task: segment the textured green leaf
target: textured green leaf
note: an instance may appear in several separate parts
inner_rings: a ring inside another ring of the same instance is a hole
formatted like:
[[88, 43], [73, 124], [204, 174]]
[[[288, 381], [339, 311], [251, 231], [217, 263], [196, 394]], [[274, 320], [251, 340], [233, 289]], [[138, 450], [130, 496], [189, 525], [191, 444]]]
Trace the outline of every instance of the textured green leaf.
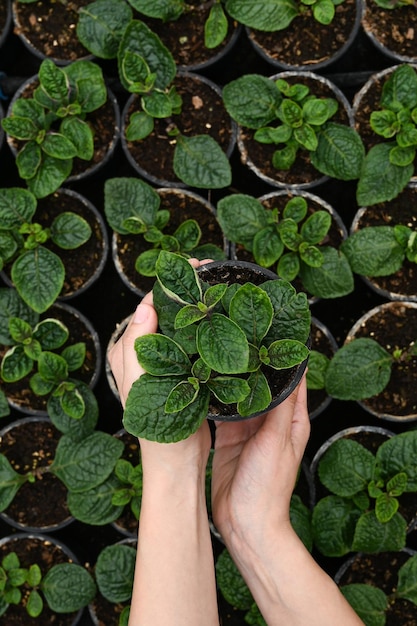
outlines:
[[247, 26], [264, 31], [274, 31], [286, 29], [294, 18], [299, 14], [298, 5], [292, 0], [265, 0], [254, 2], [251, 0], [226, 0], [226, 11], [235, 19]]
[[181, 304], [197, 304], [202, 298], [202, 291], [197, 273], [188, 261], [180, 255], [162, 250], [159, 255], [156, 265], [156, 271], [158, 280], [162, 288], [168, 296], [170, 298]]
[[74, 249], [79, 247], [83, 244], [87, 242], [91, 235], [92, 231], [90, 226], [86, 220], [77, 214], [70, 212], [63, 212], [55, 218], [51, 226], [51, 237], [55, 244], [64, 249]]
[[389, 226], [371, 226], [359, 230], [350, 235], [347, 239], [342, 242], [340, 248], [348, 259], [353, 272], [365, 276], [384, 276], [392, 274], [396, 272], [401, 268], [405, 255], [403, 247], [398, 242], [395, 236], [394, 228]]
[[282, 339], [271, 343], [268, 349], [268, 364], [275, 369], [285, 369], [293, 367], [299, 364], [307, 359], [309, 355], [309, 350], [306, 345], [296, 340], [290, 339]]
[[[72, 159], [56, 159], [44, 153], [43, 152], [42, 160], [38, 168], [32, 177], [27, 180], [28, 189], [38, 198], [43, 198], [55, 192], [65, 181], [70, 175], [72, 168]], [[22, 155], [20, 151], [19, 156]]]
[[174, 342], [171, 338], [158, 333], [154, 333], [138, 337], [135, 341], [135, 350], [139, 362], [147, 372], [155, 376], [177, 376], [187, 374], [191, 372], [191, 362], [186, 354], [179, 345]]
[[248, 610], [251, 606], [253, 602], [253, 598], [250, 591], [231, 557], [228, 551], [224, 549], [217, 558], [215, 567], [216, 571], [216, 577], [218, 586], [225, 600], [232, 606], [240, 610]]
[[228, 21], [221, 3], [214, 3], [211, 7], [208, 17], [205, 24], [204, 33], [204, 37], [205, 47], [209, 49], [213, 49], [220, 45], [226, 39], [228, 28]]
[[0, 190], [0, 227], [3, 229], [13, 229], [26, 222], [30, 223], [36, 211], [37, 205], [37, 199], [27, 189], [19, 188], [4, 188]]
[[326, 556], [343, 556], [352, 550], [352, 544], [356, 522], [361, 514], [351, 502], [340, 497], [331, 495], [333, 496], [327, 496], [318, 501], [313, 510], [312, 517], [312, 525], [314, 544], [321, 553]]
[[265, 290], [250, 283], [246, 283], [237, 290], [230, 302], [229, 309], [229, 316], [244, 332], [248, 341], [253, 344], [258, 346], [268, 331], [271, 325], [274, 312], [271, 301]]
[[13, 500], [20, 487], [28, 479], [23, 475], [17, 473], [13, 468], [6, 456], [0, 453], [0, 511], [4, 511], [10, 504]]
[[34, 366], [33, 359], [26, 355], [22, 346], [14, 346], [8, 350], [4, 356], [1, 363], [1, 376], [4, 382], [9, 383], [20, 380], [29, 374], [32, 370]]
[[398, 581], [397, 592], [398, 596], [410, 600], [413, 604], [417, 604], [417, 555], [413, 555], [402, 565], [398, 573]]
[[318, 267], [312, 267], [304, 263], [301, 264], [300, 271], [300, 277], [304, 288], [314, 296], [326, 299], [342, 297], [352, 292], [354, 288], [354, 280], [353, 273], [347, 258], [342, 251], [329, 246], [320, 246], [320, 251], [323, 257], [323, 263]]
[[353, 583], [355, 584], [344, 585], [340, 587], [341, 592], [357, 614], [367, 626], [385, 626], [386, 620], [386, 612], [388, 608], [388, 599], [384, 592], [380, 589], [371, 585], [362, 583]]
[[124, 506], [114, 505], [112, 501], [113, 494], [121, 485], [120, 481], [112, 474], [106, 480], [95, 487], [81, 493], [69, 492], [67, 498], [67, 503], [70, 513], [78, 520], [86, 524], [97, 526], [103, 526], [111, 523], [117, 520], [123, 513]]
[[177, 137], [177, 143], [174, 154], [173, 167], [175, 173], [181, 181], [190, 186], [198, 188], [211, 189], [224, 188], [231, 184], [231, 168], [229, 160], [224, 152], [214, 138], [209, 135], [195, 135], [191, 137], [181, 136]]
[[247, 397], [250, 391], [250, 387], [247, 381], [239, 378], [222, 376], [217, 376], [208, 380], [207, 384], [211, 392], [223, 403], [227, 404], [241, 402]]
[[270, 298], [274, 309], [274, 315], [271, 327], [264, 341], [265, 345], [281, 338], [296, 339], [305, 343], [310, 333], [311, 314], [306, 294], [302, 292], [296, 292], [295, 288], [288, 282], [284, 280], [269, 280], [261, 285]]
[[98, 58], [111, 59], [116, 58], [119, 44], [123, 33], [132, 18], [133, 14], [129, 4], [123, 0], [100, 0], [79, 8], [79, 17], [77, 25], [77, 37], [84, 46], [87, 49]]
[[357, 201], [360, 206], [367, 206], [393, 199], [403, 190], [410, 180], [413, 174], [414, 169], [412, 164], [405, 167], [400, 167], [391, 163], [389, 157], [390, 151], [393, 146], [393, 143], [381, 143], [372, 147], [367, 154], [364, 159], [357, 187], [356, 197]]
[[111, 603], [117, 603], [129, 601], [131, 598], [136, 557], [136, 549], [132, 546], [121, 544], [113, 544], [105, 547], [98, 556], [95, 568], [95, 574], [97, 585], [102, 595]]
[[376, 455], [382, 478], [386, 481], [398, 474], [404, 472], [407, 477], [407, 483], [404, 491], [412, 492], [417, 490], [417, 431], [412, 430], [408, 432], [400, 433], [391, 438], [386, 441], [379, 447]]
[[213, 313], [210, 319], [206, 319], [201, 321], [197, 331], [197, 345], [198, 351], [201, 357], [212, 370], [222, 374], [231, 374], [245, 372], [247, 369], [249, 357], [249, 351], [248, 342], [244, 333], [238, 325], [224, 315], [219, 313]]
[[354, 440], [342, 437], [331, 444], [324, 454], [319, 463], [318, 469], [318, 473], [320, 480], [330, 491], [339, 496], [346, 497], [350, 497], [366, 489], [369, 482], [372, 478], [376, 460], [374, 455], [363, 446]]
[[104, 186], [104, 209], [106, 218], [112, 229], [121, 234], [127, 234], [130, 232], [123, 226], [123, 222], [132, 217], [137, 217], [147, 225], [149, 226], [155, 223], [158, 210], [161, 202], [159, 194], [148, 184], [138, 178], [128, 177], [119, 177], [107, 179]]
[[81, 381], [75, 381], [77, 391], [82, 397], [85, 409], [81, 418], [76, 420], [65, 413], [61, 404], [60, 398], [52, 395], [48, 398], [47, 405], [48, 415], [55, 427], [64, 434], [68, 435], [75, 441], [81, 441], [94, 431], [98, 421], [98, 402], [92, 390], [86, 384]]
[[93, 578], [85, 568], [75, 563], [62, 563], [52, 567], [47, 573], [44, 578], [41, 585], [42, 590], [48, 605], [53, 612], [60, 613], [69, 613], [78, 610], [91, 602], [96, 594], [96, 587]]
[[225, 85], [222, 92], [224, 104], [228, 113], [238, 124], [254, 129], [260, 128], [269, 124], [276, 116], [276, 109], [283, 98], [276, 87], [274, 81], [260, 74], [247, 74], [236, 79]]
[[317, 134], [318, 140], [317, 149], [310, 154], [312, 165], [322, 173], [339, 180], [351, 180], [358, 179], [361, 173], [361, 169], [365, 154], [365, 150], [360, 136], [353, 128], [339, 124], [330, 122]]
[[388, 522], [382, 523], [378, 521], [374, 511], [370, 511], [361, 515], [356, 526], [352, 547], [352, 551], [363, 551], [369, 553], [375, 553], [400, 550], [405, 547], [406, 541], [407, 524], [404, 518], [397, 512]]
[[[85, 121], [76, 117], [71, 117], [63, 120], [60, 127], [60, 132], [75, 148], [75, 153], [60, 158], [68, 158], [72, 156], [76, 156], [82, 160], [91, 161], [94, 155], [94, 137], [90, 125]], [[44, 145], [43, 148], [47, 151]]]
[[246, 246], [249, 251], [252, 251], [253, 239], [257, 233], [268, 226], [268, 221], [267, 212], [259, 200], [246, 194], [233, 194], [220, 199], [217, 205], [217, 218], [227, 239], [236, 243], [241, 243]]
[[265, 376], [260, 369], [259, 369], [251, 373], [247, 381], [250, 388], [250, 391], [246, 398], [238, 403], [238, 413], [244, 417], [248, 417], [253, 414], [263, 411], [268, 407], [272, 400], [272, 395], [267, 381]]

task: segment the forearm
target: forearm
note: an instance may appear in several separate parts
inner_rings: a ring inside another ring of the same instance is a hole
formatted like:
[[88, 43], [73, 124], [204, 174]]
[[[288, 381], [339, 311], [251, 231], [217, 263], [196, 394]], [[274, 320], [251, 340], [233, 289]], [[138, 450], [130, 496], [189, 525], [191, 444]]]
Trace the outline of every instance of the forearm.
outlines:
[[141, 512], [139, 525], [138, 548], [132, 604], [129, 626], [188, 626], [193, 623], [205, 626], [218, 626], [218, 614], [212, 549], [205, 498], [204, 477], [197, 478], [184, 476], [147, 476], [145, 472]]
[[226, 544], [250, 589], [257, 604], [269, 626], [333, 626], [338, 623], [348, 626], [364, 626], [362, 622], [344, 598], [334, 582], [315, 561], [293, 530], [290, 527], [282, 533], [263, 533], [264, 541], [258, 545], [254, 551], [246, 542], [242, 543], [236, 537]]

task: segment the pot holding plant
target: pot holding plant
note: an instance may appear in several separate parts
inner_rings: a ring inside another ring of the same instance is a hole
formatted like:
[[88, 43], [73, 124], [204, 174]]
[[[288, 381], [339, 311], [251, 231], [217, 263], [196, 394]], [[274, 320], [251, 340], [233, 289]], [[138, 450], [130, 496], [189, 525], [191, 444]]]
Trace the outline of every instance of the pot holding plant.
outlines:
[[280, 72], [270, 78], [257, 74], [246, 74], [225, 85], [223, 89], [223, 100], [228, 113], [238, 124], [238, 144], [242, 163], [246, 165], [260, 178], [271, 185], [293, 189], [307, 188], [324, 182], [330, 177], [341, 180], [358, 179], [365, 150], [360, 137], [353, 127], [353, 117], [349, 103], [341, 91], [328, 79], [307, 71], [301, 72]]
[[393, 62], [416, 63], [417, 59], [417, 49], [415, 35], [417, 28], [417, 17], [412, 2], [405, 0], [364, 0], [364, 10], [361, 23], [364, 31], [374, 46]]
[[86, 568], [79, 564], [77, 557], [65, 544], [46, 534], [35, 534], [19, 533], [14, 535], [3, 537], [0, 541], [0, 559], [3, 584], [0, 594], [0, 614], [9, 626], [21, 626], [29, 623], [34, 626], [75, 626], [79, 623], [84, 609], [96, 594], [96, 586], [93, 578]]
[[242, 420], [261, 414], [283, 401], [299, 382], [307, 364], [311, 316], [306, 294], [295, 290], [292, 285], [257, 265], [234, 262], [216, 262], [201, 266], [197, 272], [186, 259], [174, 253], [161, 251], [156, 264], [157, 278], [153, 291], [155, 308], [158, 314], [160, 331], [136, 339], [135, 348], [138, 359], [146, 373], [134, 383], [127, 399], [123, 421], [126, 430], [136, 436], [167, 442], [181, 440], [195, 432], [206, 417], [218, 420]]
[[354, 273], [358, 274], [367, 286], [386, 299], [417, 301], [417, 249], [415, 224], [416, 220], [415, 209], [417, 197], [417, 183], [409, 183], [394, 199], [359, 209], [355, 215], [351, 225], [349, 238], [341, 244], [341, 248], [347, 258]]
[[217, 204], [217, 218], [226, 238], [234, 244], [231, 251], [234, 258], [254, 262], [261, 266], [274, 269], [279, 277], [295, 284], [296, 288], [306, 291], [312, 300], [320, 298], [338, 298], [352, 292], [354, 287], [352, 271], [346, 257], [339, 249], [342, 242], [348, 235], [342, 220], [332, 206], [317, 196], [301, 190], [293, 192], [285, 191], [272, 192], [257, 199], [247, 194], [235, 194], [223, 197]]
[[311, 472], [315, 481], [316, 494], [312, 517], [313, 538], [316, 547], [325, 556], [342, 556], [351, 551], [374, 553], [401, 550], [406, 544], [407, 536], [415, 527], [417, 516], [415, 449], [417, 444], [417, 432], [411, 431], [395, 434], [385, 429], [366, 427], [345, 429], [331, 437], [316, 453], [311, 464]]
[[107, 179], [104, 188], [104, 209], [107, 221], [113, 230], [112, 249], [113, 261], [120, 276], [128, 288], [142, 297], [151, 290], [155, 280], [155, 264], [161, 249], [174, 251], [188, 258], [223, 260], [227, 259], [228, 243], [218, 223], [213, 205], [201, 196], [189, 190], [174, 188], [161, 188], [155, 189], [139, 178], [120, 177]]

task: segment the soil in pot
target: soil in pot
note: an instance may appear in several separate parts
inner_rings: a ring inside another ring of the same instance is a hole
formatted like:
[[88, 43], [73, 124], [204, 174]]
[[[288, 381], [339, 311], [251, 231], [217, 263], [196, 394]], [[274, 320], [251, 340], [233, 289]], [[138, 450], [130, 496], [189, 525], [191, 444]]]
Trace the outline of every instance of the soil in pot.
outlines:
[[26, 482], [19, 489], [12, 502], [4, 512], [3, 520], [26, 531], [36, 529], [50, 532], [59, 528], [72, 520], [66, 501], [67, 497], [67, 490], [63, 483], [54, 475], [48, 472], [42, 474], [42, 468], [47, 467], [52, 463], [59, 440], [62, 435], [55, 427], [48, 418], [23, 418], [9, 428], [2, 434], [0, 442], [0, 452], [6, 456], [15, 471], [22, 475], [31, 471], [40, 470], [39, 476], [34, 483]]
[[332, 62], [332, 57], [338, 54], [342, 48], [347, 46], [357, 19], [357, 10], [360, 5], [356, 0], [344, 0], [341, 4], [337, 5], [334, 20], [328, 25], [321, 24], [312, 17], [311, 11], [307, 11], [293, 19], [290, 25], [282, 31], [269, 32], [252, 29], [248, 29], [248, 36], [253, 44], [261, 49], [272, 64], [287, 67], [295, 67], [314, 70]]
[[[123, 429], [124, 430], [118, 432], [115, 436], [123, 442], [125, 447], [124, 448], [121, 458], [131, 463], [134, 467], [137, 466], [140, 459], [140, 449], [138, 439]], [[138, 531], [138, 521], [131, 510], [130, 505], [126, 505], [121, 515], [112, 525], [117, 531], [131, 537], [137, 537]]]
[[[241, 154], [242, 163], [247, 165], [259, 176], [264, 180], [275, 186], [290, 186], [307, 187], [319, 184], [326, 179], [311, 163], [309, 153], [305, 150], [299, 150], [295, 161], [289, 170], [279, 170], [273, 167], [273, 155], [276, 149], [276, 145], [262, 143], [254, 139], [255, 130], [244, 127], [239, 127], [238, 136], [238, 143]], [[299, 72], [293, 72], [283, 72], [270, 77], [275, 79], [279, 77], [285, 79], [290, 85], [301, 84], [308, 86], [311, 94], [319, 98], [335, 98], [339, 103], [339, 107], [331, 121], [345, 125], [350, 125], [350, 105], [338, 88], [324, 78], [307, 71]]]
[[[225, 250], [226, 245], [221, 228], [215, 217], [214, 208], [211, 212], [205, 200], [197, 195], [180, 189], [158, 189], [161, 200], [160, 208], [170, 211], [170, 219], [163, 233], [171, 236], [186, 219], [193, 219], [197, 221], [202, 232], [201, 240], [199, 245], [210, 244], [218, 246], [221, 250]], [[129, 235], [114, 233], [114, 246], [115, 264], [129, 288], [142, 296], [152, 289], [156, 278], [140, 275], [135, 268], [135, 262], [139, 254], [149, 249], [150, 244], [144, 240], [143, 235]]]
[[[377, 587], [389, 596], [396, 591], [398, 580], [397, 573], [399, 568], [410, 558], [410, 554], [405, 551], [400, 552], [387, 552], [376, 555], [369, 554], [357, 554], [349, 565], [346, 570], [338, 579], [339, 586], [355, 583], [361, 583], [371, 585]], [[387, 609], [385, 626], [414, 626], [417, 622], [417, 606], [413, 603], [405, 599], [397, 599], [391, 598]]]
[[[233, 124], [223, 105], [221, 94], [203, 78], [189, 73], [178, 73], [173, 83], [183, 100], [182, 112], [171, 119], [155, 119], [153, 132], [142, 140], [133, 142], [127, 141], [123, 145], [133, 161], [137, 164], [145, 178], [149, 175], [149, 179], [161, 185], [174, 184], [180, 187], [184, 185], [177, 177], [173, 169], [173, 161], [175, 146], [175, 142], [168, 134], [169, 128], [173, 120], [183, 136], [209, 135], [215, 139], [225, 153], [229, 153], [234, 144]], [[138, 96], [135, 95], [128, 100], [123, 115], [123, 123], [126, 124], [130, 117], [137, 109]]]
[[[394, 301], [380, 305], [364, 316], [360, 320], [348, 334], [347, 341], [354, 337], [370, 337], [376, 341], [391, 354], [397, 348], [404, 350], [415, 344], [417, 333], [417, 309], [415, 304], [407, 302]], [[416, 419], [417, 409], [417, 356], [410, 354], [408, 359], [393, 361], [390, 379], [384, 390], [377, 395], [361, 401], [361, 405], [370, 412], [381, 417], [396, 420]]]
[[[20, 534], [0, 544], [0, 562], [4, 556], [12, 551], [16, 552], [22, 567], [27, 568], [35, 562], [39, 565], [43, 577], [52, 566], [61, 563], [74, 562], [73, 556], [63, 543], [55, 542], [46, 535], [26, 535]], [[40, 616], [36, 618], [29, 618], [25, 608], [22, 604], [9, 606], [6, 613], [2, 619], [4, 624], [8, 626], [40, 626], [73, 626], [78, 622], [79, 612], [59, 614], [52, 611], [45, 602], [43, 610]]]
[[91, 56], [89, 52], [80, 42], [76, 34], [76, 25], [78, 21], [78, 14], [79, 8], [88, 4], [92, 0], [71, 0], [67, 2], [44, 0], [28, 3], [21, 2], [14, 0], [13, 5], [13, 10], [15, 26], [14, 32], [21, 37], [29, 49], [40, 58], [48, 57], [61, 64], [65, 64], [78, 59]]
[[415, 8], [412, 4], [406, 5], [400, 5], [393, 9], [387, 9], [380, 6], [373, 0], [367, 0], [365, 3], [365, 8], [362, 20], [362, 25], [365, 32], [376, 46], [389, 57], [399, 60], [409, 61], [411, 62], [417, 59], [417, 14]]
[[[354, 222], [354, 230], [376, 226], [394, 226], [398, 224], [407, 226], [413, 230], [417, 229], [417, 217], [415, 208], [417, 196], [417, 188], [413, 185], [408, 185], [397, 197], [390, 201], [379, 203], [363, 208], [359, 213]], [[405, 258], [401, 268], [396, 273], [386, 276], [366, 277], [366, 283], [378, 293], [390, 299], [408, 299], [413, 300], [417, 299], [417, 265]]]
[[[52, 317], [61, 321], [69, 330], [68, 346], [81, 341], [86, 344], [86, 355], [82, 367], [74, 372], [73, 378], [92, 386], [96, 383], [101, 365], [101, 351], [95, 331], [90, 322], [76, 309], [67, 305], [55, 303], [41, 318]], [[47, 400], [48, 396], [38, 396], [33, 393], [29, 385], [30, 374], [17, 382], [7, 383], [1, 381], [0, 387], [5, 393], [10, 403], [19, 410], [24, 412], [46, 414]], [[9, 347], [1, 344], [0, 349], [0, 361]]]

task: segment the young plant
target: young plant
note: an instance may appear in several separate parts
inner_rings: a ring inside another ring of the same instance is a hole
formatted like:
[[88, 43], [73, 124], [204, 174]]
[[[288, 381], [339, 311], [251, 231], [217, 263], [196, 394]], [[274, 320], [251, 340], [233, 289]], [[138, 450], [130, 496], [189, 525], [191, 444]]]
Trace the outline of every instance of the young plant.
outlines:
[[[34, 483], [40, 480], [47, 473], [53, 474], [64, 484], [68, 491], [68, 500], [72, 494], [85, 493], [105, 483], [114, 470], [116, 463], [123, 451], [123, 443], [109, 434], [99, 431], [94, 431], [81, 439], [77, 440], [68, 435], [62, 435], [59, 441], [52, 464], [39, 465], [22, 474], [16, 471], [4, 454], [0, 454], [0, 511], [4, 511], [10, 505], [21, 486], [26, 483]], [[91, 519], [93, 524], [95, 512], [91, 511]]]
[[305, 289], [314, 296], [325, 298], [341, 297], [353, 291], [353, 275], [345, 255], [334, 248], [324, 243], [331, 225], [331, 214], [324, 210], [317, 210], [307, 217], [308, 209], [307, 200], [301, 196], [294, 196], [288, 200], [281, 215], [276, 207], [271, 210], [266, 208], [261, 201], [246, 194], [234, 194], [223, 198], [217, 204], [217, 218], [227, 239], [242, 246], [253, 255], [255, 261], [259, 266], [272, 267], [280, 277], [290, 282], [299, 277]]
[[164, 233], [164, 229], [169, 226], [170, 214], [168, 210], [160, 208], [161, 197], [152, 187], [142, 180], [134, 178], [112, 178], [105, 181], [104, 194], [104, 208], [106, 217], [109, 224], [114, 231], [122, 235], [131, 234], [143, 238], [148, 244], [149, 249], [141, 253], [136, 259], [135, 268], [139, 274], [146, 276], [155, 276], [155, 265], [161, 249], [178, 253], [187, 258], [193, 257], [201, 259], [210, 258], [214, 260], [225, 260], [225, 254], [223, 250], [212, 244], [200, 244], [202, 232], [197, 221], [193, 219], [184, 220], [176, 230], [171, 234]]
[[248, 74], [240, 77], [225, 85], [223, 89], [223, 98], [225, 106], [231, 117], [240, 125], [255, 130], [254, 139], [262, 143], [272, 144], [277, 146], [272, 158], [272, 164], [276, 169], [289, 170], [294, 163], [299, 151], [307, 152], [313, 166], [323, 174], [339, 180], [351, 180], [359, 178], [361, 167], [365, 152], [361, 139], [355, 130], [349, 126], [331, 121], [339, 106], [337, 100], [333, 98], [317, 97], [311, 93], [309, 87], [301, 83], [291, 85], [281, 77], [276, 80], [257, 74]]
[[221, 282], [208, 286], [186, 259], [175, 253], [161, 251], [156, 264], [157, 285], [154, 289], [154, 302], [159, 318], [160, 328], [166, 330], [138, 338], [135, 343], [137, 358], [146, 373], [134, 383], [127, 399], [124, 415], [124, 425], [127, 431], [134, 435], [165, 442], [180, 441], [195, 432], [208, 413], [214, 398], [222, 406], [235, 404], [239, 416], [248, 417], [267, 409], [273, 399], [266, 373], [298, 366], [308, 358], [309, 350], [305, 344], [309, 335], [311, 317], [306, 294], [296, 292], [290, 283], [279, 279], [266, 281], [259, 287], [249, 282], [243, 285]]
[[370, 553], [401, 550], [406, 544], [407, 522], [399, 510], [401, 495], [417, 491], [417, 465], [416, 461], [417, 431], [409, 431], [391, 437], [382, 443], [375, 454], [356, 441], [343, 437], [332, 443], [319, 461], [318, 476], [320, 482], [330, 493], [319, 500], [313, 508], [312, 525], [315, 546], [326, 556], [342, 556], [351, 551]]
[[40, 565], [35, 562], [27, 567], [23, 567], [16, 552], [10, 552], [1, 560], [0, 571], [0, 616], [4, 615], [7, 619], [7, 610], [12, 605], [21, 605], [25, 608], [28, 618], [36, 618], [42, 615], [45, 603], [51, 611], [61, 614], [75, 612], [88, 605], [96, 595], [96, 586], [93, 578], [85, 568], [78, 564], [69, 562], [54, 565], [43, 575]]
[[415, 582], [417, 578], [417, 555], [411, 555], [399, 569], [397, 577], [398, 581], [396, 586], [392, 593], [387, 594], [380, 588], [371, 584], [357, 583], [346, 584], [340, 586], [340, 590], [354, 610], [363, 621], [371, 626], [385, 626], [387, 619], [387, 614], [392, 603], [397, 600], [406, 600], [417, 606], [417, 595], [415, 589]]
[[37, 208], [37, 198], [31, 191], [21, 188], [0, 188], [0, 269], [9, 268], [12, 281], [24, 301], [32, 308], [39, 313], [46, 311], [56, 300], [62, 289], [65, 277], [65, 268], [58, 254], [47, 247], [49, 242], [60, 248], [67, 250], [76, 249], [88, 241], [91, 235], [91, 228], [85, 219], [73, 212], [63, 212], [54, 218], [48, 228], [34, 221]]
[[417, 231], [405, 225], [398, 224], [394, 226], [376, 226], [362, 228], [351, 234], [341, 245], [341, 249], [346, 256], [353, 272], [360, 275], [369, 277], [386, 276], [393, 274], [400, 270], [406, 258], [410, 263], [417, 263]]
[[417, 74], [414, 68], [408, 64], [398, 65], [383, 85], [379, 103], [379, 110], [372, 111], [370, 115], [370, 125], [375, 134], [383, 139], [378, 143], [369, 149], [364, 160], [358, 183], [356, 196], [359, 206], [368, 206], [393, 199], [402, 191], [409, 182], [414, 172], [414, 163], [417, 146]]
[[119, 626], [127, 626], [130, 612], [130, 602], [132, 593], [136, 555], [136, 548], [130, 545], [118, 543], [113, 545], [107, 546], [99, 553], [94, 571], [97, 586], [101, 595], [110, 602], [115, 604], [128, 603], [123, 609], [119, 618]]
[[230, 16], [246, 26], [263, 31], [279, 31], [288, 28], [295, 19], [299, 16], [307, 14], [311, 16], [312, 20], [327, 25], [331, 23], [335, 15], [335, 7], [343, 3], [343, 0], [278, 0], [273, 3], [265, 1], [250, 0], [242, 3], [241, 0], [225, 0], [225, 7]]
[[82, 418], [86, 409], [85, 395], [87, 391], [81, 392], [79, 383], [70, 377], [70, 373], [79, 369], [83, 365], [86, 353], [86, 345], [81, 342], [64, 347], [59, 355], [56, 351], [64, 346], [69, 337], [69, 330], [59, 319], [47, 318], [40, 321], [33, 327], [23, 319], [11, 316], [8, 320], [8, 330], [13, 344], [5, 353], [0, 364], [0, 372], [1, 380], [5, 383], [14, 383], [32, 374], [29, 380], [29, 385], [34, 394], [41, 396], [48, 395], [58, 400], [62, 412], [68, 416], [77, 420]]
[[107, 101], [107, 91], [101, 68], [93, 62], [80, 60], [61, 68], [48, 58], [41, 62], [37, 78], [39, 82], [31, 97], [20, 96], [13, 105], [11, 114], [2, 119], [3, 128], [9, 136], [15, 139], [19, 147], [16, 158], [16, 163], [20, 177], [25, 180], [31, 192], [38, 198], [43, 198], [57, 190], [70, 175], [75, 157], [88, 161], [92, 159], [94, 152], [94, 138], [92, 129], [87, 119], [87, 115], [102, 106]]

